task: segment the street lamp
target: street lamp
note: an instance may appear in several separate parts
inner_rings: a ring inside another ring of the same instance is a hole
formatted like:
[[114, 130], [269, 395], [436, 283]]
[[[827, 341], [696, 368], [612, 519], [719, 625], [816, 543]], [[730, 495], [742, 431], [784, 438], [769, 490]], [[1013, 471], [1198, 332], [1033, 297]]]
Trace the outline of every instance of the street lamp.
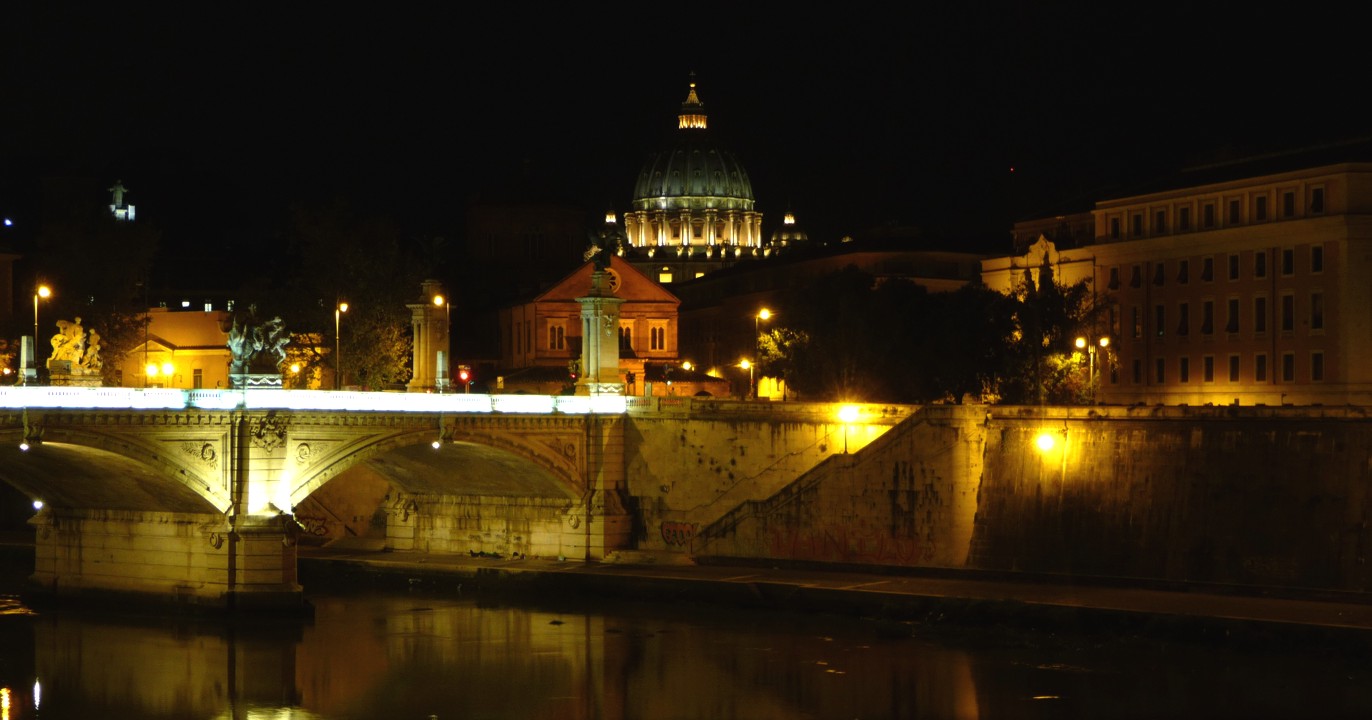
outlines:
[[444, 295], [434, 295], [433, 304], [437, 307], [443, 307], [445, 311], [446, 322], [445, 326], [444, 341], [443, 375], [438, 380], [438, 391], [442, 392], [449, 379], [449, 369], [451, 365], [451, 303]]
[[334, 359], [335, 369], [335, 390], [341, 390], [342, 365], [341, 362], [341, 346], [340, 333], [341, 315], [349, 310], [348, 302], [340, 302], [336, 304], [335, 313], [335, 355]]
[[739, 367], [749, 370], [749, 392], [752, 392], [754, 377], [753, 363], [746, 359], [740, 360]]
[[858, 416], [858, 408], [853, 405], [844, 405], [839, 409], [838, 416], [840, 420], [844, 425], [844, 454], [848, 454], [848, 433], [850, 424], [857, 420]]
[[[39, 324], [39, 298], [46, 299], [51, 296], [51, 289], [43, 284], [39, 284], [36, 289], [34, 296], [34, 323], [33, 346], [32, 350], [34, 367], [33, 372], [35, 379], [37, 376], [38, 352]], [[25, 384], [27, 384], [27, 375], [25, 379]]]
[[1094, 402], [1095, 396], [1095, 370], [1097, 347], [1101, 348], [1102, 352], [1110, 345], [1110, 337], [1103, 336], [1092, 342], [1082, 335], [1075, 339], [1075, 346], [1079, 349], [1086, 349], [1088, 353], [1088, 389], [1091, 401]]
[[[760, 341], [760, 330], [759, 325], [760, 321], [765, 321], [769, 320], [772, 314], [770, 310], [764, 307], [754, 316], [754, 337], [755, 341], [754, 354], [755, 358], [761, 356]], [[750, 393], [752, 397], [756, 397], [756, 390], [753, 386], [750, 372]]]

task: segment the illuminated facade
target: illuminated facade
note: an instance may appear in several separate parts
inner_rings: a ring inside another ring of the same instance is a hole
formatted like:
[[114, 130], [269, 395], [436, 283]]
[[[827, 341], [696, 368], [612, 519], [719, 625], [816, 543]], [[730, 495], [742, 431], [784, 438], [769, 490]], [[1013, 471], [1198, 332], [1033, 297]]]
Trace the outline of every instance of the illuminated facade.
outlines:
[[1094, 208], [1094, 243], [1062, 250], [1043, 237], [1022, 256], [988, 259], [981, 266], [985, 284], [1008, 293], [1047, 264], [1062, 285], [1086, 279], [1108, 311], [1100, 327], [1082, 332], [1112, 339], [1098, 366], [1097, 401], [1122, 404], [1365, 404], [1372, 401], [1372, 311], [1368, 280], [1372, 275], [1372, 163], [1339, 161], [1307, 166], [1289, 160], [1265, 173], [1222, 179], [1097, 202]]

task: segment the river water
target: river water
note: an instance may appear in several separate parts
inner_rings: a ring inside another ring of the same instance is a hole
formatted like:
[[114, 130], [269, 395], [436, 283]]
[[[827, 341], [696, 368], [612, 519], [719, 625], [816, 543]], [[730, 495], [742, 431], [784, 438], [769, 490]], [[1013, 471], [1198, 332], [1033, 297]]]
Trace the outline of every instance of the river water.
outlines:
[[496, 599], [453, 593], [370, 590], [309, 595], [315, 613], [308, 619], [230, 620], [56, 610], [33, 613], [14, 596], [0, 596], [0, 720], [37, 718], [474, 720], [707, 719], [1055, 718], [1372, 718], [1372, 663], [1354, 651], [1256, 638], [1195, 643], [1172, 639], [913, 624], [835, 616], [585, 598]]

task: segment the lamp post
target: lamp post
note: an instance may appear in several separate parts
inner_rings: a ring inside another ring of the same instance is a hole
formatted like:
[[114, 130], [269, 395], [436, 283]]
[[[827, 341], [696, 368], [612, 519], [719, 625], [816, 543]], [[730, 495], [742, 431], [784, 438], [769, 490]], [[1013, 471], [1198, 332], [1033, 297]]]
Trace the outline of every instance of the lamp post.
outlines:
[[349, 307], [347, 302], [340, 302], [336, 304], [335, 313], [335, 390], [341, 390], [342, 367], [341, 360], [341, 342], [340, 335], [341, 315], [347, 312]]
[[445, 311], [444, 342], [442, 377], [437, 379], [438, 392], [443, 392], [449, 380], [449, 369], [451, 365], [451, 344], [450, 340], [451, 328], [451, 315], [450, 302], [444, 295], [434, 295], [433, 302], [436, 307], [443, 307]]
[[[758, 313], [754, 315], [754, 338], [755, 342], [754, 351], [754, 358], [760, 357], [760, 329], [759, 322], [769, 320], [772, 314], [770, 310], [764, 307]], [[756, 388], [753, 386], [751, 370], [750, 372], [750, 397], [756, 397]]]
[[844, 405], [839, 409], [838, 416], [840, 420], [844, 425], [844, 454], [848, 454], [848, 433], [850, 424], [856, 420], [858, 416], [858, 408], [853, 405]]
[[[38, 356], [39, 320], [39, 298], [46, 299], [51, 296], [51, 289], [43, 284], [39, 284], [36, 289], [34, 296], [34, 315], [33, 354], [33, 360], [34, 364], [33, 373], [36, 380], [37, 376]], [[27, 384], [27, 375], [25, 379], [25, 384]]]
[[1110, 345], [1110, 337], [1102, 336], [1093, 342], [1084, 336], [1080, 336], [1075, 339], [1075, 346], [1079, 349], [1086, 349], [1088, 353], [1088, 390], [1090, 399], [1094, 404], [1095, 394], [1095, 370], [1097, 347], [1101, 348], [1102, 352]]
[[753, 363], [745, 358], [740, 361], [739, 366], [749, 371], [749, 392], [751, 397], [751, 395], [754, 379]]

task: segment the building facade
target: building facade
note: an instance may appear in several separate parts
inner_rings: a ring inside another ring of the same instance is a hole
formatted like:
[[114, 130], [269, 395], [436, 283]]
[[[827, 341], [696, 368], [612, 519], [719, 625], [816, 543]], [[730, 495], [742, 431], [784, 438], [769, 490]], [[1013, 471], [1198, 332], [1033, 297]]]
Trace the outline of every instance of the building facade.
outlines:
[[1093, 212], [1095, 242], [1074, 249], [1060, 248], [1042, 236], [1023, 256], [985, 260], [982, 270], [983, 283], [1009, 293], [1046, 263], [1060, 283], [1090, 282], [1096, 301], [1107, 308], [1099, 327], [1080, 329], [1084, 337], [1109, 339], [1109, 345], [1096, 354], [1097, 401], [1121, 404], [1367, 404], [1372, 398], [1372, 285], [1372, 162], [1338, 162], [1302, 166], [1288, 159], [1285, 168], [1259, 174], [1234, 174], [1240, 167], [1226, 169], [1231, 177], [1096, 202]]

